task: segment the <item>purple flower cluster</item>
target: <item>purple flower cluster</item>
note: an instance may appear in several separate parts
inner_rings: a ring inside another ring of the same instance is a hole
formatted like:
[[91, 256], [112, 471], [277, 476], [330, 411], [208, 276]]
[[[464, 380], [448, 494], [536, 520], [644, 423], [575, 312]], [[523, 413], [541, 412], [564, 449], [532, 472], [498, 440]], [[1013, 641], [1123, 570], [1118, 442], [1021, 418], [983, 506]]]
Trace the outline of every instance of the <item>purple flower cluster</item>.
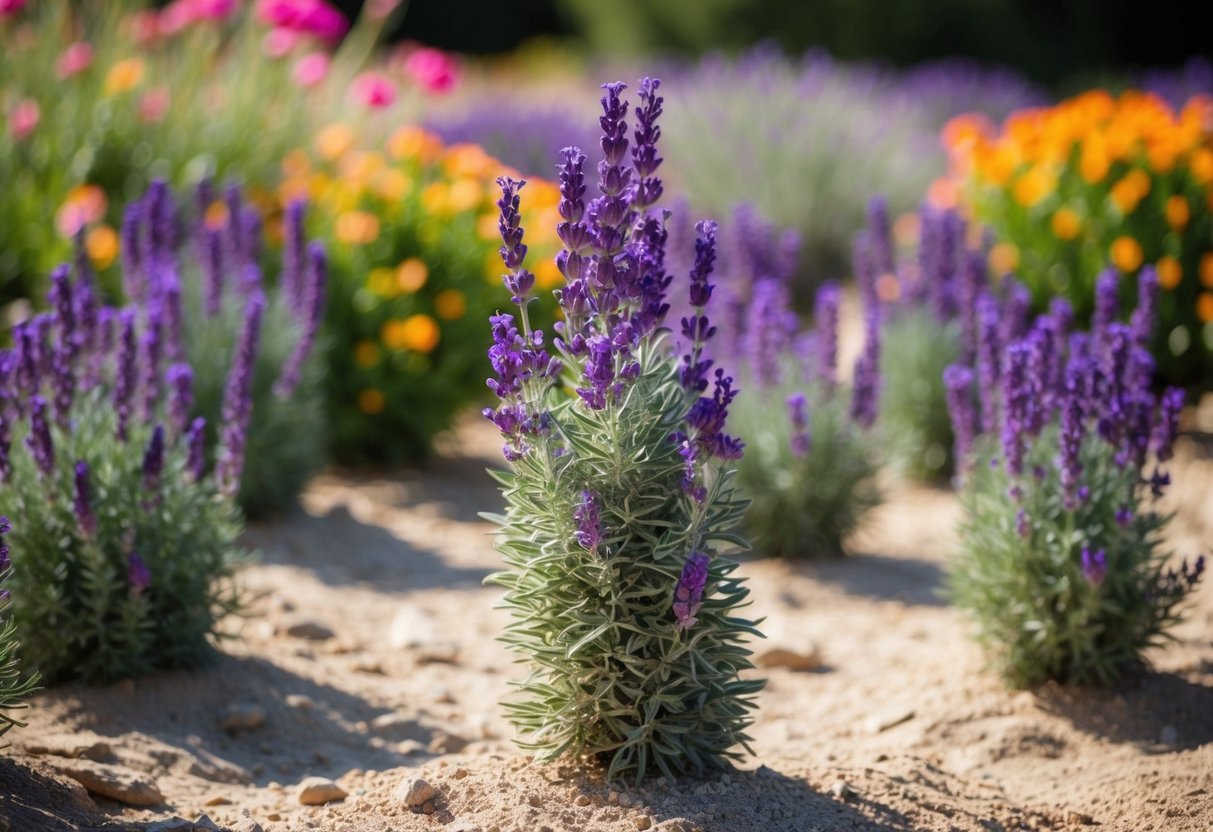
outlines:
[[691, 552], [685, 562], [674, 592], [673, 610], [677, 626], [680, 630], [688, 630], [697, 623], [697, 616], [702, 604], [702, 599], [708, 576], [709, 557], [701, 552]]
[[811, 448], [811, 436], [809, 428], [806, 396], [802, 393], [798, 392], [788, 396], [786, 402], [791, 429], [790, 442], [790, 449], [794, 457], [801, 457], [807, 456]]
[[602, 534], [601, 519], [601, 506], [599, 496], [592, 490], [584, 490], [574, 509], [574, 521], [576, 525], [575, 537], [579, 545], [593, 554], [597, 555]]
[[10, 596], [9, 590], [3, 588], [2, 584], [7, 577], [11, 566], [10, 548], [4, 538], [11, 532], [11, 524], [7, 516], [0, 516], [0, 603], [7, 601]]
[[245, 307], [244, 323], [236, 348], [235, 357], [228, 375], [222, 407], [223, 425], [220, 436], [220, 444], [216, 456], [216, 481], [220, 493], [235, 498], [240, 486], [248, 428], [252, 413], [252, 386], [255, 369], [257, 348], [260, 338], [265, 305], [264, 295], [258, 293], [249, 297]]

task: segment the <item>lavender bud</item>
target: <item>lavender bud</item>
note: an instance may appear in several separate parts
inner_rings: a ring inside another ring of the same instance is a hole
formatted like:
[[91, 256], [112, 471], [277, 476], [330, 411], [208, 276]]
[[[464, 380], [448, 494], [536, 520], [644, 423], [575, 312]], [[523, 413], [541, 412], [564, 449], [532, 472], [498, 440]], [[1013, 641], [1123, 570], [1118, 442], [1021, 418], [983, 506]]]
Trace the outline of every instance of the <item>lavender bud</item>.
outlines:
[[114, 405], [117, 422], [117, 438], [122, 441], [126, 440], [129, 421], [131, 415], [136, 383], [136, 353], [135, 310], [125, 309], [118, 313], [121, 331], [115, 363]]
[[75, 488], [74, 511], [79, 531], [86, 537], [91, 537], [97, 533], [97, 517], [91, 509], [89, 487], [89, 477], [90, 469], [88, 463], [84, 461], [78, 461], [75, 467]]
[[46, 415], [47, 403], [41, 395], [34, 395], [31, 400], [30, 433], [25, 439], [28, 448], [42, 476], [48, 476], [52, 473], [54, 462], [54, 448]]
[[597, 494], [590, 490], [584, 490], [574, 510], [574, 522], [578, 525], [574, 536], [580, 546], [597, 556], [597, 548], [601, 540], [600, 505]]
[[194, 419], [189, 428], [186, 441], [188, 451], [187, 468], [194, 482], [201, 481], [205, 473], [205, 435], [206, 421], [204, 417], [199, 416]]
[[1106, 340], [1108, 327], [1116, 320], [1119, 310], [1119, 296], [1120, 277], [1115, 269], [1107, 269], [1097, 279], [1095, 290], [1095, 301], [1091, 324], [1091, 335], [1098, 344], [1102, 344]]
[[791, 453], [798, 458], [807, 456], [811, 449], [811, 437], [809, 429], [806, 397], [803, 393], [797, 392], [787, 397], [786, 402], [791, 427], [790, 446]]
[[875, 423], [878, 411], [880, 383], [879, 367], [880, 363], [880, 336], [881, 312], [879, 306], [869, 306], [865, 311], [865, 339], [863, 349], [855, 364], [852, 394], [851, 417], [863, 428], [870, 428]]
[[150, 571], [141, 557], [133, 551], [128, 558], [128, 568], [127, 573], [128, 583], [134, 595], [139, 596], [150, 587], [152, 577]]
[[289, 308], [296, 317], [303, 317], [306, 307], [304, 274], [305, 264], [305, 243], [303, 223], [306, 211], [306, 203], [301, 199], [294, 199], [287, 205], [283, 225], [283, 268], [281, 278], [283, 294], [287, 300]]
[[1161, 463], [1173, 458], [1173, 446], [1178, 433], [1180, 415], [1184, 402], [1185, 394], [1182, 388], [1169, 387], [1163, 394], [1150, 440], [1150, 449]]
[[223, 424], [216, 466], [216, 477], [220, 493], [227, 497], [235, 497], [239, 490], [243, 467], [248, 425], [252, 409], [252, 383], [265, 303], [264, 295], [258, 293], [251, 295], [246, 305], [244, 326], [237, 344], [235, 358], [229, 372], [222, 408]]
[[307, 259], [306, 282], [303, 288], [303, 304], [300, 314], [301, 331], [293, 349], [284, 365], [274, 387], [274, 392], [281, 400], [290, 398], [298, 384], [304, 364], [312, 351], [324, 316], [327, 293], [327, 258], [324, 247], [319, 243], [311, 243], [306, 250]]
[[697, 615], [702, 603], [702, 599], [708, 575], [709, 557], [705, 554], [692, 551], [685, 562], [674, 592], [673, 610], [678, 630], [688, 630], [697, 623]]
[[953, 425], [955, 438], [954, 454], [957, 470], [964, 472], [970, 465], [969, 455], [977, 432], [977, 415], [973, 389], [975, 374], [971, 368], [960, 365], [949, 365], [945, 370], [943, 376], [948, 407]]
[[144, 486], [149, 491], [155, 491], [158, 487], [163, 469], [165, 454], [165, 437], [163, 425], [158, 424], [154, 427], [151, 439], [146, 449], [143, 461]]
[[838, 284], [832, 281], [825, 281], [816, 294], [814, 315], [817, 334], [815, 355], [820, 378], [828, 388], [833, 388], [837, 383], [839, 310], [841, 293]]
[[194, 374], [191, 367], [183, 362], [169, 366], [166, 376], [169, 389], [168, 415], [170, 432], [173, 437], [181, 436], [186, 429], [189, 418], [189, 414], [194, 402], [193, 389]]
[[1093, 551], [1088, 547], [1084, 546], [1081, 551], [1081, 568], [1083, 576], [1091, 585], [1098, 586], [1103, 582], [1107, 574], [1107, 560], [1105, 550], [1101, 549]]

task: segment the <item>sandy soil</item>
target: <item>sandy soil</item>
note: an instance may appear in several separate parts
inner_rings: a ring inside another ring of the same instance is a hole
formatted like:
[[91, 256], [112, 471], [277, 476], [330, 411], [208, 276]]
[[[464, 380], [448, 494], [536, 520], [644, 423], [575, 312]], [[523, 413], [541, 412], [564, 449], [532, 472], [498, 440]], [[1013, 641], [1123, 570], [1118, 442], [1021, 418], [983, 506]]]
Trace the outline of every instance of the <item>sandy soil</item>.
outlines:
[[[355, 830], [541, 831], [694, 830], [718, 831], [1051, 829], [1209, 830], [1213, 816], [1213, 581], [1201, 586], [1175, 644], [1152, 656], [1156, 669], [1111, 691], [1060, 689], [1008, 693], [983, 667], [964, 620], [938, 597], [959, 507], [950, 493], [919, 489], [896, 489], [845, 561], [816, 565], [750, 559], [742, 568], [752, 582], [756, 614], [766, 616], [767, 642], [755, 648], [820, 654], [820, 666], [809, 672], [767, 667], [753, 760], [728, 776], [611, 789], [594, 768], [534, 764], [514, 750], [497, 704], [521, 671], [494, 640], [506, 618], [480, 580], [498, 565], [486, 525], [475, 513], [501, 502], [483, 469], [496, 463], [498, 442], [487, 426], [469, 420], [429, 470], [381, 476], [327, 474], [312, 484], [295, 513], [247, 532], [263, 559], [245, 575], [254, 615], [227, 623], [233, 638], [213, 666], [197, 672], [162, 674], [105, 688], [63, 686], [42, 693], [0, 764], [0, 832], [112, 829]], [[1174, 546], [1191, 557], [1213, 537], [1213, 453], [1186, 440], [1176, 467]], [[144, 810], [87, 794], [64, 773], [158, 788], [163, 801]], [[349, 796], [322, 806], [301, 806], [298, 784], [312, 776], [332, 779]], [[405, 795], [420, 777], [435, 788], [428, 800], [410, 809]], [[207, 814], [214, 826], [163, 821]]]

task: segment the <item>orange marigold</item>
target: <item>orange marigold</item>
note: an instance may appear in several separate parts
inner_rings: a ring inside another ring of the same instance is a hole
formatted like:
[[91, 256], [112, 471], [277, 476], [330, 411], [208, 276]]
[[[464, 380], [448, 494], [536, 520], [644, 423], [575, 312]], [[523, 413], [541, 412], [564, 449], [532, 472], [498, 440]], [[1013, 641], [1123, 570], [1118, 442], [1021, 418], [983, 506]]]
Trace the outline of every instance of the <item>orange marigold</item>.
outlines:
[[1143, 259], [1143, 254], [1141, 246], [1133, 237], [1121, 236], [1115, 239], [1110, 248], [1110, 256], [1113, 264], [1123, 272], [1129, 273], [1134, 272], [1141, 266]]

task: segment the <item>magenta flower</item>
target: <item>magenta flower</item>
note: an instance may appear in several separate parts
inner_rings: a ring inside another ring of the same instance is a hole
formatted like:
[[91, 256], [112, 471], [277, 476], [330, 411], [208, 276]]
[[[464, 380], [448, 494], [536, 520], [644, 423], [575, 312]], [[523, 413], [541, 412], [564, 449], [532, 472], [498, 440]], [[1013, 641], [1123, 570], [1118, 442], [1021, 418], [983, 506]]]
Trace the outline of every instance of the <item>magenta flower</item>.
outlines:
[[0, 19], [13, 16], [23, 10], [26, 4], [26, 0], [0, 0]]
[[264, 23], [275, 28], [310, 35], [330, 43], [335, 43], [343, 37], [348, 29], [348, 23], [341, 13], [323, 0], [258, 0], [256, 11], [259, 19]]
[[9, 130], [14, 139], [19, 142], [24, 140], [32, 134], [40, 122], [41, 112], [38, 103], [32, 99], [23, 99], [17, 103], [9, 113]]
[[87, 42], [80, 41], [73, 43], [67, 47], [57, 60], [56, 65], [56, 71], [59, 78], [64, 79], [80, 74], [90, 68], [94, 59], [94, 48]]
[[433, 94], [443, 94], [451, 92], [459, 82], [459, 70], [454, 58], [449, 54], [437, 49], [426, 47], [420, 47], [409, 52], [404, 60], [404, 70], [411, 79], [426, 92]]
[[395, 85], [385, 74], [375, 71], [368, 71], [362, 73], [354, 79], [350, 89], [351, 95], [355, 101], [371, 109], [382, 109], [390, 106], [395, 102], [397, 93]]

